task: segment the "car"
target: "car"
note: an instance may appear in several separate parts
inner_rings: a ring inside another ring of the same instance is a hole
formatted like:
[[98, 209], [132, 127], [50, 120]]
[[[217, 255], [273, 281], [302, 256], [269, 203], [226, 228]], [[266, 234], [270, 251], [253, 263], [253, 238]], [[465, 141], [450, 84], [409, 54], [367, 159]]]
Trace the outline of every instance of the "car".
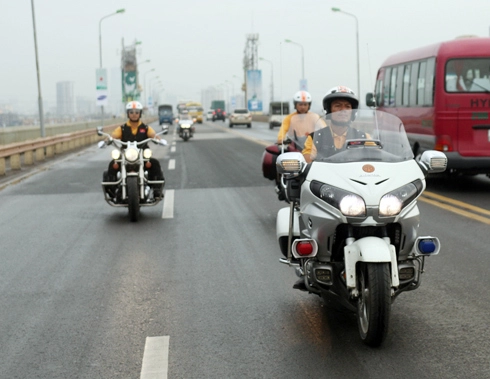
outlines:
[[231, 128], [235, 125], [247, 125], [248, 128], [251, 128], [252, 124], [252, 116], [248, 109], [235, 109], [229, 116], [229, 127]]
[[209, 110], [208, 112], [207, 110], [206, 117], [206, 121], [208, 121], [212, 120], [213, 116], [213, 110]]
[[225, 121], [226, 116], [226, 112], [224, 110], [220, 109], [215, 109], [213, 112], [212, 122], [213, 121], [220, 120]]

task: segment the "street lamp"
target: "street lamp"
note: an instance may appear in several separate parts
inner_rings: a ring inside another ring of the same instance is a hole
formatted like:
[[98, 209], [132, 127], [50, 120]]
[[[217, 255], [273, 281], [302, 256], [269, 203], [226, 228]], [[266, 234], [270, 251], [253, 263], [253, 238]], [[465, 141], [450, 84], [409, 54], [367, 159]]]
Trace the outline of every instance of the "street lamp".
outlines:
[[100, 64], [100, 68], [102, 68], [102, 49], [101, 44], [102, 46], [101, 31], [101, 26], [102, 20], [115, 15], [124, 13], [125, 11], [125, 9], [120, 9], [115, 12], [106, 16], [102, 17], [99, 22], [99, 52]]
[[[239, 82], [239, 86], [243, 85], [241, 84], [243, 83], [241, 78], [236, 75], [233, 75], [233, 78], [238, 80]], [[245, 105], [242, 106], [245, 107]]]
[[146, 75], [151, 72], [155, 71], [155, 68], [152, 69], [148, 71], [143, 74], [144, 78], [144, 86], [145, 102], [146, 107], [148, 104], [148, 96], [149, 92], [147, 88]]
[[[234, 91], [234, 86], [233, 82], [227, 80], [225, 81], [227, 84], [231, 84], [231, 93], [229, 97], [230, 103], [229, 111], [230, 110], [231, 112], [231, 100], [234, 96], [235, 90]], [[232, 109], [235, 109], [236, 105], [236, 98], [235, 100], [235, 104], [233, 104], [234, 108]]]
[[[125, 9], [120, 9], [115, 12], [106, 16], [102, 17], [99, 22], [99, 52], [100, 68], [102, 68], [103, 67], [102, 62], [102, 47], [101, 28], [101, 24], [103, 20], [114, 15], [120, 14], [125, 12]], [[103, 126], [104, 124], [104, 107], [105, 106], [101, 105], [101, 122]]]
[[301, 47], [302, 53], [302, 83], [305, 88], [303, 89], [307, 90], [306, 86], [304, 68], [304, 49], [302, 45], [289, 39], [285, 39], [285, 42], [289, 43], [294, 44]]
[[34, 4], [34, 0], [31, 0], [32, 15], [33, 23], [34, 38], [35, 52], [36, 68], [37, 74], [38, 96], [38, 108], [40, 123], [41, 137], [45, 137], [43, 106], [41, 91], [40, 75], [38, 55], [37, 40], [36, 30], [35, 17]]
[[259, 56], [259, 60], [266, 62], [268, 62], [271, 66], [271, 75], [270, 92], [270, 102], [273, 102], [274, 98], [274, 92], [273, 75], [273, 62], [264, 58], [260, 57]]
[[361, 96], [360, 77], [360, 68], [359, 47], [359, 33], [358, 18], [353, 14], [343, 11], [339, 8], [334, 7], [330, 9], [334, 12], [338, 12], [343, 13], [354, 18], [356, 22], [356, 36], [357, 56], [357, 86], [358, 94], [359, 98]]
[[[152, 85], [152, 81], [155, 79], [161, 78], [158, 76], [156, 76], [149, 79], [149, 88], [150, 88], [149, 92], [150, 96], [152, 96], [151, 85]], [[153, 108], [153, 98], [152, 101], [151, 107]]]

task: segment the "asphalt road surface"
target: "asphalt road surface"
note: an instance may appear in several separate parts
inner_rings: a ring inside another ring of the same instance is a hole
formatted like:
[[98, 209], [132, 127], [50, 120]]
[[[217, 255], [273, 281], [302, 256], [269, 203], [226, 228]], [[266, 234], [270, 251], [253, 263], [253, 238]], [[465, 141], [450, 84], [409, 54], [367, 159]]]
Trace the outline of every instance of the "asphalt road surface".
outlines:
[[166, 200], [155, 207], [142, 208], [140, 221], [129, 223], [126, 209], [110, 207], [103, 199], [100, 182], [109, 160], [110, 148], [100, 149], [94, 146], [52, 162], [42, 170], [28, 171], [23, 179], [4, 186], [0, 193], [0, 378], [374, 378], [490, 378], [490, 316], [489, 267], [490, 179], [483, 177], [451, 179], [428, 179], [428, 193], [418, 204], [422, 213], [421, 234], [439, 236], [443, 252], [428, 260], [420, 289], [399, 296], [393, 306], [389, 337], [381, 348], [371, 348], [361, 344], [354, 315], [326, 306], [319, 297], [292, 289], [296, 277], [292, 269], [279, 263], [280, 253], [275, 237], [276, 212], [287, 203], [277, 201], [272, 182], [262, 177], [261, 158], [264, 146], [275, 140], [277, 129], [270, 131], [266, 123], [254, 123], [252, 128], [207, 122], [197, 126], [195, 137], [186, 143], [170, 130], [168, 147], [155, 146], [153, 152], [163, 165], [166, 179]]

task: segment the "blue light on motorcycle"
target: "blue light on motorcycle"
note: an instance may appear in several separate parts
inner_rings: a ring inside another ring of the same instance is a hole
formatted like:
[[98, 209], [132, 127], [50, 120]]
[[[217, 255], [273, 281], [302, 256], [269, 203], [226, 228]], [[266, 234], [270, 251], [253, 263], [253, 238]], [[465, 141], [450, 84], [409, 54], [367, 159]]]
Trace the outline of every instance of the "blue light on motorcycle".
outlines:
[[436, 243], [431, 239], [423, 239], [418, 242], [418, 247], [421, 253], [425, 254], [429, 254], [433, 253], [436, 249]]

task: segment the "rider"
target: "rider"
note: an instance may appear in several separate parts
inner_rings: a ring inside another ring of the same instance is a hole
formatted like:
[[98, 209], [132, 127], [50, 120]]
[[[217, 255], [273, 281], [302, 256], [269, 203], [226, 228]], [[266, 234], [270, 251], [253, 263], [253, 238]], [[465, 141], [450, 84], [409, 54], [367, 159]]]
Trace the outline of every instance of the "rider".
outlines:
[[[120, 140], [124, 142], [142, 141], [148, 138], [161, 139], [152, 127], [145, 124], [140, 120], [143, 112], [143, 107], [141, 103], [137, 101], [131, 101], [126, 105], [126, 109], [128, 120], [127, 122], [114, 130], [112, 134], [112, 138]], [[159, 161], [154, 158], [150, 158], [149, 167], [147, 167], [148, 173], [148, 180], [164, 180], [164, 176]], [[116, 181], [117, 174], [117, 170], [113, 167], [115, 162], [111, 161], [108, 168], [108, 181]], [[159, 198], [163, 197], [163, 184], [158, 184], [153, 186], [154, 197]]]
[[[279, 144], [282, 144], [286, 137], [291, 125], [299, 124], [304, 124], [299, 129], [305, 129], [303, 135], [307, 135], [313, 131], [315, 126], [315, 122], [318, 121], [319, 117], [312, 117], [307, 120], [302, 121], [306, 116], [300, 116], [308, 114], [312, 116], [318, 116], [310, 111], [312, 100], [311, 95], [305, 91], [297, 91], [293, 97], [293, 101], [295, 112], [292, 113], [285, 117], [279, 130], [277, 139]], [[298, 125], [294, 128], [298, 129]]]
[[[320, 131], [316, 135], [317, 143], [322, 143], [322, 146], [326, 147], [327, 155], [330, 155], [345, 148], [345, 144], [346, 140], [351, 139], [364, 138], [362, 139], [370, 138], [370, 136], [350, 126], [356, 115], [356, 111], [359, 107], [359, 101], [354, 92], [350, 88], [343, 86], [337, 86], [329, 90], [323, 99], [323, 107], [326, 115], [331, 114], [329, 126]], [[314, 146], [312, 134], [310, 134], [305, 142], [305, 146], [302, 152], [307, 162], [310, 163], [316, 156], [316, 147]]]

